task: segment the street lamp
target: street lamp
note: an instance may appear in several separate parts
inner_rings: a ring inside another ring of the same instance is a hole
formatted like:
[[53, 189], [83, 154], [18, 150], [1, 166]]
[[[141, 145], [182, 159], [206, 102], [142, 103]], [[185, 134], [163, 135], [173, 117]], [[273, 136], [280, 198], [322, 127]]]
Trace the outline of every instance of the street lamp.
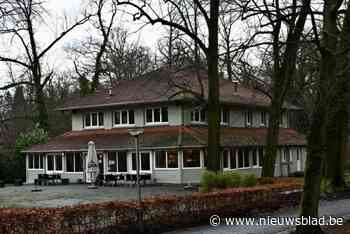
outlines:
[[137, 196], [139, 207], [140, 209], [138, 213], [138, 218], [139, 230], [142, 234], [143, 230], [142, 217], [141, 203], [142, 199], [141, 196], [140, 177], [140, 168], [139, 149], [139, 136], [143, 134], [144, 132], [144, 130], [142, 129], [138, 129], [134, 128], [136, 129], [129, 129], [129, 134], [135, 138], [136, 164], [136, 170], [137, 176], [136, 174], [137, 192]]
[[144, 132], [144, 130], [142, 129], [129, 129], [129, 134], [135, 138], [136, 160], [136, 178], [138, 197], [137, 196], [139, 204], [141, 204], [141, 196], [140, 179], [140, 167], [139, 150], [139, 136], [143, 134]]

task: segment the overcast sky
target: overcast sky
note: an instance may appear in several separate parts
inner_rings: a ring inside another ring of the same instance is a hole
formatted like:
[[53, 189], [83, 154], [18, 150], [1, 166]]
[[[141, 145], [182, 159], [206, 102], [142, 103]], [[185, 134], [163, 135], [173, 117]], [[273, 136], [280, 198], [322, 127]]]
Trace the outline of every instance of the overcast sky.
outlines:
[[[62, 24], [63, 15], [67, 15], [69, 18], [73, 19], [80, 16], [86, 5], [86, 0], [47, 0], [45, 3], [45, 7], [48, 11], [49, 15], [46, 18], [46, 25], [40, 26], [36, 36], [42, 48], [55, 38], [61, 30], [60, 27]], [[133, 21], [131, 17], [125, 13], [119, 12], [116, 18], [114, 25], [127, 29], [130, 34], [130, 38], [129, 42], [134, 41], [139, 41], [140, 44], [151, 48], [153, 52], [156, 50], [157, 42], [160, 37], [164, 32], [164, 28], [159, 25], [157, 26], [148, 25], [144, 27], [142, 27], [145, 23]], [[64, 48], [77, 41], [83, 40], [86, 37], [91, 33], [91, 26], [88, 24], [75, 29], [51, 50], [47, 57], [46, 64], [57, 71], [67, 70], [72, 64], [64, 50]], [[16, 45], [8, 38], [0, 38], [0, 53], [10, 55], [18, 54], [23, 48], [18, 45]], [[7, 67], [0, 63], [0, 85], [2, 85], [9, 82], [7, 71]]]

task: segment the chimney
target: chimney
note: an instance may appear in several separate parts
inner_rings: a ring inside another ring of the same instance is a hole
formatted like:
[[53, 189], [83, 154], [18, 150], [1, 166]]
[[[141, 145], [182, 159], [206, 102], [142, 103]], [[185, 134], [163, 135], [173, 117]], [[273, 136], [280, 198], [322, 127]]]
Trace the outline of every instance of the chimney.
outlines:
[[232, 79], [232, 81], [234, 88], [234, 93], [237, 93], [238, 92], [238, 88], [239, 82], [237, 79]]

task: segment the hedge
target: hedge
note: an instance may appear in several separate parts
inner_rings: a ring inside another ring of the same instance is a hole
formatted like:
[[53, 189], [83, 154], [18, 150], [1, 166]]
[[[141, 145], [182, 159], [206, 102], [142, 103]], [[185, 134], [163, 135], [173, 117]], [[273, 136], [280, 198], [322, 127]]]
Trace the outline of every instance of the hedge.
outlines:
[[175, 196], [157, 197], [144, 199], [140, 206], [134, 201], [117, 201], [92, 204], [79, 205], [70, 207], [56, 208], [6, 208], [0, 209], [0, 233], [12, 234], [11, 233], [40, 234], [45, 233], [49, 234], [100, 233], [137, 233], [137, 217], [142, 217], [144, 232], [153, 233], [159, 233], [163, 231], [197, 224], [204, 223], [208, 223], [208, 218], [213, 214], [217, 214], [223, 216], [239, 216], [279, 209], [279, 208], [293, 206], [299, 204], [301, 183], [293, 181], [289, 181], [284, 183], [276, 183], [269, 185], [261, 185], [251, 188], [237, 188], [207, 193], [197, 193], [187, 196]]

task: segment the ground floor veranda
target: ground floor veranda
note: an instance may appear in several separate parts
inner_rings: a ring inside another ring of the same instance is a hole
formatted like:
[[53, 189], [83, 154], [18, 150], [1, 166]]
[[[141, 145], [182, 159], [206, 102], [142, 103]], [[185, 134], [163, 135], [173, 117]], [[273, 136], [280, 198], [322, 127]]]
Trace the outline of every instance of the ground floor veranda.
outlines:
[[[207, 157], [205, 148], [201, 147], [193, 147], [191, 148], [169, 148], [141, 149], [139, 158], [141, 173], [150, 174], [152, 183], [174, 183], [178, 184], [195, 183], [199, 183], [201, 173], [205, 170], [207, 162]], [[59, 152], [32, 152], [26, 154], [26, 183], [33, 183], [37, 179], [39, 174], [59, 174], [61, 178], [67, 178], [71, 183], [82, 182], [90, 182], [90, 173], [86, 172], [87, 164], [86, 159], [87, 151], [73, 151], [67, 150]], [[244, 147], [230, 147], [224, 148], [221, 152], [221, 162], [222, 170], [227, 171], [235, 171], [241, 173], [253, 173], [260, 177], [265, 148], [261, 146], [246, 146]], [[136, 174], [136, 155], [134, 149], [126, 150], [112, 150], [106, 151], [97, 149], [99, 170], [99, 174], [103, 176], [107, 175]], [[275, 176], [285, 176], [297, 171], [303, 171], [306, 155], [306, 150], [304, 146], [279, 146], [278, 155], [276, 160], [275, 171]]]

